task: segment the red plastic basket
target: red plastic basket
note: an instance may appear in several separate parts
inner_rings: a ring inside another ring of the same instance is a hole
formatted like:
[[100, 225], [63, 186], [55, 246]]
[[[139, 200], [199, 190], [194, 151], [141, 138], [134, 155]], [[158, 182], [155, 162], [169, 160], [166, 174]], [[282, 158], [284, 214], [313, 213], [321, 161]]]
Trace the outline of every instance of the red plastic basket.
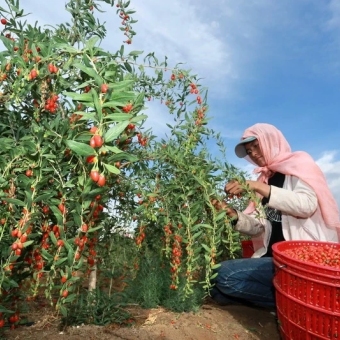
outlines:
[[340, 339], [340, 271], [334, 268], [310, 263], [294, 259], [283, 253], [285, 250], [292, 249], [302, 246], [322, 246], [326, 244], [339, 250], [340, 252], [340, 243], [305, 241], [283, 241], [273, 245], [273, 259], [276, 272], [273, 280], [276, 291], [276, 298], [277, 312], [280, 328], [282, 338], [286, 340], [308, 340], [331, 339]]
[[253, 242], [250, 240], [243, 240], [242, 242], [241, 240], [242, 253], [242, 257], [245, 258], [250, 258], [254, 253]]

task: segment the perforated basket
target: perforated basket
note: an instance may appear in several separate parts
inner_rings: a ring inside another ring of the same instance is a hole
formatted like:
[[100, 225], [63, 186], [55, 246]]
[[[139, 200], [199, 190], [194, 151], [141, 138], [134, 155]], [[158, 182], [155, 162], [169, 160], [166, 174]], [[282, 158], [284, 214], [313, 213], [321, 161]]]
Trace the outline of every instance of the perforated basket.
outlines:
[[290, 249], [294, 249], [305, 246], [323, 246], [326, 244], [340, 251], [340, 244], [336, 243], [305, 241], [283, 241], [273, 245], [273, 259], [276, 272], [273, 280], [276, 291], [276, 297], [277, 311], [281, 334], [283, 339], [288, 340], [308, 340], [331, 339], [340, 339], [340, 271], [332, 267], [305, 262], [289, 257], [284, 251]]

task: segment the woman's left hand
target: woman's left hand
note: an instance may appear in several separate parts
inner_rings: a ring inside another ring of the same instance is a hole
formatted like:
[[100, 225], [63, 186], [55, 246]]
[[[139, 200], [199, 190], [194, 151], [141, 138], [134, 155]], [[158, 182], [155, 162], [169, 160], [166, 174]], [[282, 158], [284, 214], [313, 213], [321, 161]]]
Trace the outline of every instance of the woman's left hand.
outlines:
[[[268, 198], [270, 195], [270, 185], [257, 181], [247, 180], [245, 183], [247, 188], [255, 192], [260, 194], [260, 195]], [[225, 185], [225, 191], [228, 196], [231, 195], [229, 196], [239, 195], [245, 192], [245, 185], [240, 184], [238, 181], [234, 180], [229, 182]]]
[[[234, 180], [232, 181], [231, 181], [226, 184], [224, 189], [227, 195], [237, 195], [242, 194], [245, 190], [245, 189], [244, 185], [235, 180]], [[248, 180], [245, 182], [247, 187], [251, 190], [255, 190], [255, 181]]]

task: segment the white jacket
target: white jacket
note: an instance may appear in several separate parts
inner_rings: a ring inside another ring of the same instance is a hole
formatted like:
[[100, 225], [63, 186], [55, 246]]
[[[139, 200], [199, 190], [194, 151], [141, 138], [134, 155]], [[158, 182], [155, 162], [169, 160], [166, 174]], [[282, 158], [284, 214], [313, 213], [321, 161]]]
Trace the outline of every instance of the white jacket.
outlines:
[[[325, 225], [318, 203], [317, 197], [313, 189], [303, 181], [294, 176], [286, 175], [282, 189], [271, 185], [271, 192], [268, 206], [282, 211], [282, 227], [285, 240], [311, 240], [318, 241], [339, 242], [338, 234], [336, 230]], [[252, 236], [255, 252], [252, 257], [262, 257], [267, 251], [267, 247], [270, 239], [272, 227], [270, 222], [265, 219], [255, 217], [257, 212], [247, 215], [238, 211], [238, 220], [235, 226], [235, 230], [247, 235]]]

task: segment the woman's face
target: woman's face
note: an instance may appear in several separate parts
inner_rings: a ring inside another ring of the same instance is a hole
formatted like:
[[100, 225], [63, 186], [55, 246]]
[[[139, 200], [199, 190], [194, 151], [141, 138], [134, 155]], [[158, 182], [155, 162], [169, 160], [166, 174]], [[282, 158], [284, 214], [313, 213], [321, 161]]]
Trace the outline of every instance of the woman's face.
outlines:
[[251, 142], [245, 144], [245, 147], [247, 154], [253, 162], [257, 165], [261, 167], [266, 165], [265, 162], [258, 140], [255, 140]]

